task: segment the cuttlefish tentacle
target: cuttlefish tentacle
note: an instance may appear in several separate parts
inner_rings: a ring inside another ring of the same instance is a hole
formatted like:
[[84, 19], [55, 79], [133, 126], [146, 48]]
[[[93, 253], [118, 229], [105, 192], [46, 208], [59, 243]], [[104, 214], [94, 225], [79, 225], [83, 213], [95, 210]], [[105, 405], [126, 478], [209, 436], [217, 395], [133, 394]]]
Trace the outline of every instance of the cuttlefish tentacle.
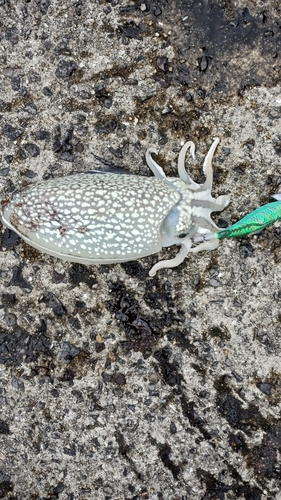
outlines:
[[155, 176], [157, 178], [161, 179], [165, 179], [166, 177], [166, 175], [163, 170], [161, 166], [159, 166], [153, 158], [152, 159], [151, 153], [158, 154], [158, 150], [152, 147], [151, 147], [149, 148], [148, 148], [145, 155], [147, 164]]

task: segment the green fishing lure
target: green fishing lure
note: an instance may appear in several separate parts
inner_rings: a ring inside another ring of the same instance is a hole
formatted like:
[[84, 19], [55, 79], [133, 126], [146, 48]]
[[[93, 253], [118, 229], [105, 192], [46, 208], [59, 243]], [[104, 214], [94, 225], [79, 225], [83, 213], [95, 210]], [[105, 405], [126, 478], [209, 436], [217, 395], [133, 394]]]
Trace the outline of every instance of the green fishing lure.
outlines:
[[194, 238], [194, 242], [197, 243], [214, 239], [220, 239], [242, 237], [260, 232], [263, 229], [272, 224], [281, 218], [281, 192], [273, 196], [277, 201], [264, 205], [254, 210], [232, 225], [215, 233], [209, 233]]

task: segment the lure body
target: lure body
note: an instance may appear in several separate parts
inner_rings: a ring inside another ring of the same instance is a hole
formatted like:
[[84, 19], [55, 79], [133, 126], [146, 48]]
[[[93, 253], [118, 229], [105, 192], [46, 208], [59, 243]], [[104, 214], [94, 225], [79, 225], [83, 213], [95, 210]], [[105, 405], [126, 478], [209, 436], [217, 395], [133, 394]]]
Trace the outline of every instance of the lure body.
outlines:
[[269, 203], [256, 209], [252, 212], [248, 214], [239, 221], [231, 226], [220, 231], [214, 234], [216, 238], [220, 239], [229, 238], [239, 237], [243, 237], [250, 234], [254, 234], [260, 231], [276, 221], [281, 218], [281, 201], [277, 201], [272, 203]]
[[[276, 202], [269, 203], [258, 208], [248, 214], [234, 224], [215, 233], [210, 233], [201, 237], [199, 236], [194, 239], [195, 242], [205, 241], [213, 239], [220, 239], [242, 237], [260, 232], [263, 229], [272, 224], [281, 218], [281, 201], [274, 201]], [[280, 193], [272, 196], [277, 199], [281, 198]]]
[[[207, 156], [204, 164], [206, 180], [203, 185], [196, 184], [189, 177], [183, 164], [188, 147], [194, 155], [194, 145], [191, 141], [184, 145], [180, 153], [178, 167], [180, 178], [167, 178], [162, 169], [151, 157], [151, 153], [157, 151], [150, 149], [146, 153], [147, 162], [156, 177], [146, 177], [105, 173], [88, 172], [34, 184], [13, 196], [11, 200], [2, 202], [2, 223], [19, 234], [21, 238], [37, 249], [64, 260], [86, 264], [104, 264], [131, 261], [158, 252], [161, 248], [175, 244], [182, 246], [177, 258], [156, 264], [150, 272], [153, 276], [157, 270], [163, 267], [174, 267], [184, 260], [192, 244], [191, 237], [205, 230], [217, 231], [217, 227], [210, 218], [211, 211], [221, 211], [229, 202], [228, 196], [222, 196], [215, 200], [211, 197], [212, 173], [211, 159], [218, 142], [216, 138]], [[208, 249], [214, 248], [211, 241]]]

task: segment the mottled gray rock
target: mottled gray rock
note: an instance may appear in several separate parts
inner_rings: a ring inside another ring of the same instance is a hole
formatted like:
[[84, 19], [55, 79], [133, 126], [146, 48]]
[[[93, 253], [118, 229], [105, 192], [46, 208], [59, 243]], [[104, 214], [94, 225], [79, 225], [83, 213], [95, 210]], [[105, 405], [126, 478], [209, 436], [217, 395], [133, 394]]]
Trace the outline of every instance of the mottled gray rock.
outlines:
[[[280, 493], [279, 455], [281, 448], [280, 404], [281, 308], [280, 266], [281, 260], [280, 222], [258, 234], [242, 240], [221, 241], [217, 251], [191, 254], [180, 267], [148, 277], [148, 271], [160, 256], [151, 256], [139, 261], [95, 267], [66, 263], [35, 251], [8, 229], [2, 229], [0, 263], [0, 498], [14, 499], [181, 500], [279, 499]], [[154, 144], [160, 153], [158, 159], [168, 176], [177, 176], [177, 155], [186, 140], [195, 140], [197, 158], [186, 157], [186, 167], [193, 180], [203, 181], [203, 159], [215, 136], [222, 139], [214, 158], [213, 195], [230, 194], [232, 203], [214, 221], [224, 228], [261, 204], [268, 203], [272, 194], [280, 191], [280, 8], [277, 0], [214, 2], [152, 0], [136, 2], [129, 0], [57, 2], [53, 0], [19, 1], [0, 0], [1, 43], [0, 54], [1, 187], [2, 199], [34, 182], [95, 169], [123, 174], [152, 175], [144, 162], [145, 150]], [[170, 258], [177, 249], [162, 250], [160, 258]]]

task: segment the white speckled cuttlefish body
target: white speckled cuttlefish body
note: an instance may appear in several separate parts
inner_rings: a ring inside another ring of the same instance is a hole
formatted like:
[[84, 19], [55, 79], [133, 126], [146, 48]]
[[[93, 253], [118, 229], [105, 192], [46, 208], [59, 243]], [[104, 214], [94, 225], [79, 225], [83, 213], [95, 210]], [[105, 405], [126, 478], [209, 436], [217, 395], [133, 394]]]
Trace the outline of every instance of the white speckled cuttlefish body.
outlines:
[[205, 241], [192, 249], [192, 237], [207, 232], [219, 230], [210, 217], [211, 212], [223, 210], [229, 203], [229, 196], [221, 196], [215, 200], [211, 195], [212, 179], [212, 157], [220, 139], [215, 139], [205, 159], [203, 167], [206, 178], [205, 183], [200, 185], [192, 181], [186, 172], [184, 164], [186, 152], [189, 148], [193, 157], [195, 148], [193, 142], [186, 142], [179, 155], [178, 164], [179, 178], [167, 178], [162, 169], [151, 157], [151, 153], [158, 153], [152, 148], [148, 149], [146, 156], [147, 162], [155, 177], [148, 177], [107, 173], [99, 173], [92, 171], [34, 184], [13, 196], [10, 201], [2, 201], [1, 216], [3, 224], [20, 235], [23, 240], [41, 251], [64, 260], [91, 265], [125, 262], [138, 259], [159, 252], [163, 246], [181, 245], [180, 251], [174, 259], [158, 262], [149, 273], [152, 277], [159, 269], [177, 266], [184, 260], [189, 251], [211, 250], [217, 247], [218, 240]]

